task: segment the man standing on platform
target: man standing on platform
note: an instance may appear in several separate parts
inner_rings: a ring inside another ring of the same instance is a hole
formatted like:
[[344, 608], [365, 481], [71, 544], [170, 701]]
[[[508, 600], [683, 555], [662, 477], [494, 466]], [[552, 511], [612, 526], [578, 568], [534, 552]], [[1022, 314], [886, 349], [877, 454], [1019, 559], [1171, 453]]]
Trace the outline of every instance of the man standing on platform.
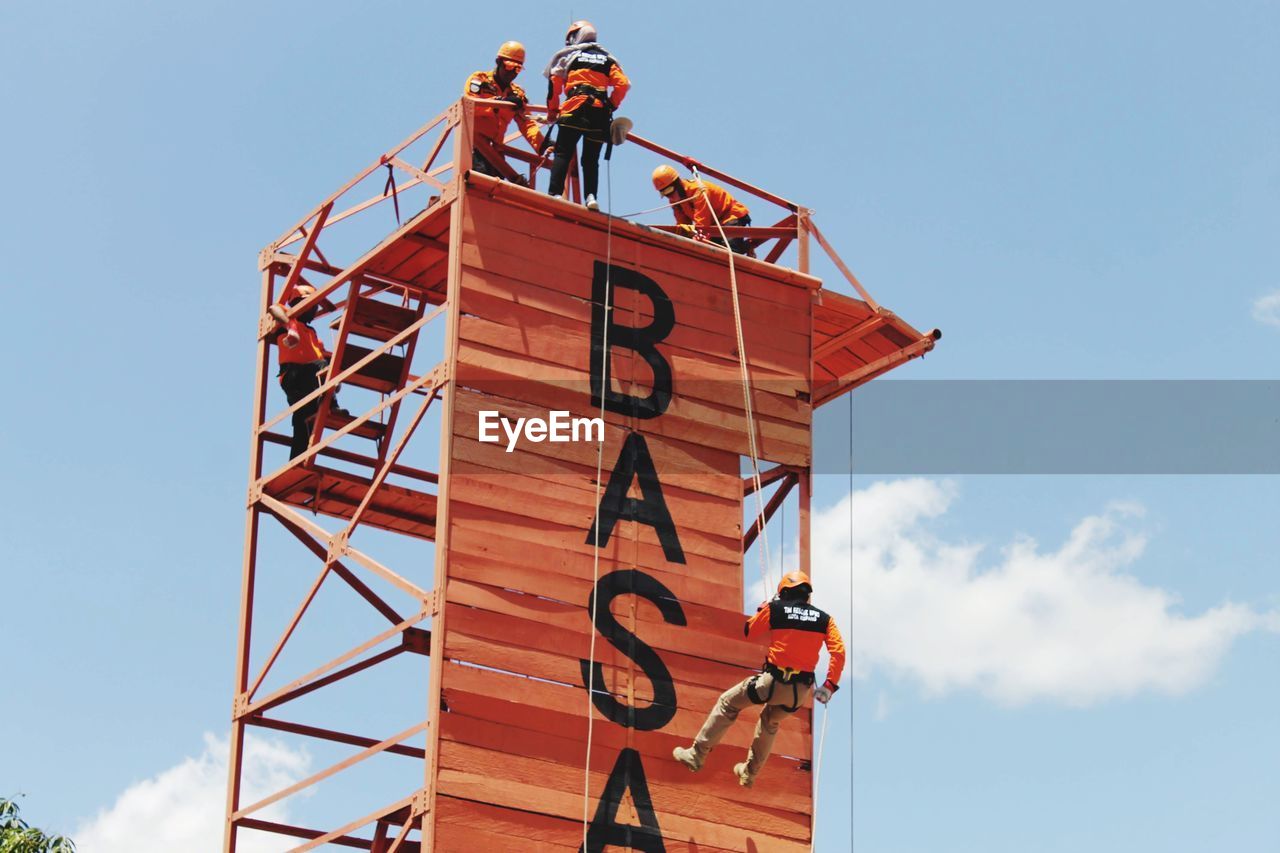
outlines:
[[[763, 705], [746, 761], [735, 765], [734, 772], [742, 786], [750, 787], [768, 759], [782, 719], [800, 709], [812, 695], [816, 701], [826, 704], [838, 687], [846, 656], [843, 640], [831, 616], [808, 602], [813, 588], [808, 577], [804, 572], [792, 571], [783, 576], [774, 600], [763, 603], [743, 627], [747, 638], [769, 637], [770, 645], [763, 671], [744, 680], [721, 695], [691, 747], [675, 747], [673, 757], [693, 772], [699, 771], [709, 753], [719, 742], [743, 709], [751, 705]], [[814, 689], [816, 667], [820, 648], [825, 644], [829, 654], [827, 678], [821, 687]]]
[[[484, 140], [500, 150], [513, 117], [527, 141], [537, 153], [543, 151], [543, 137], [537, 123], [527, 111], [528, 98], [524, 90], [514, 82], [524, 65], [526, 54], [524, 46], [516, 41], [506, 41], [498, 49], [493, 71], [477, 71], [471, 74], [464, 85], [464, 95], [476, 98], [500, 100], [513, 104], [514, 108], [476, 106], [473, 131], [476, 140]], [[488, 160], [492, 153], [487, 156], [477, 147], [473, 152], [472, 170], [501, 179], [505, 176], [499, 168]], [[519, 182], [526, 183], [522, 175], [517, 177]]]
[[610, 136], [613, 112], [621, 105], [631, 84], [618, 62], [596, 41], [597, 31], [589, 21], [578, 21], [571, 25], [566, 35], [565, 47], [554, 55], [543, 72], [549, 82], [548, 119], [558, 119], [559, 132], [548, 192], [553, 196], [563, 195], [569, 166], [577, 150], [578, 140], [582, 140], [581, 163], [585, 204], [588, 209], [600, 210], [597, 201], [600, 151]]
[[[652, 180], [655, 188], [660, 194], [673, 202], [672, 211], [683, 235], [724, 245], [716, 226], [717, 219], [721, 226], [749, 226], [751, 222], [748, 208], [720, 186], [704, 180], [692, 181], [682, 180], [672, 166], [664, 164], [653, 169]], [[754, 252], [749, 239], [740, 237], [729, 239], [729, 247], [736, 253], [754, 257]]]

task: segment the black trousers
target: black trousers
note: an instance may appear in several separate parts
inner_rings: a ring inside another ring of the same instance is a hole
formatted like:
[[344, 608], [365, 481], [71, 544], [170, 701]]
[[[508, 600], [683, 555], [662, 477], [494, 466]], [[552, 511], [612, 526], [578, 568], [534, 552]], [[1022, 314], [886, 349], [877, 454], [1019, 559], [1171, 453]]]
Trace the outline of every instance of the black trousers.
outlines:
[[552, 167], [548, 192], [551, 196], [559, 196], [563, 194], [569, 166], [581, 138], [582, 150], [580, 159], [582, 170], [584, 195], [598, 196], [599, 170], [599, 159], [607, 131], [587, 130], [559, 125], [557, 138], [555, 142], [555, 157]]
[[[319, 360], [311, 363], [295, 363], [283, 364], [279, 375], [280, 383], [290, 407], [320, 387], [320, 375], [328, 366], [328, 360]], [[305, 452], [308, 448], [316, 414], [322, 398], [318, 397], [296, 411], [292, 417], [293, 434], [290, 450], [290, 459], [295, 458]]]
[[478, 149], [473, 149], [472, 164], [472, 171], [478, 172], [485, 175], [497, 178], [505, 178], [484, 156]]
[[[751, 253], [751, 246], [748, 238], [739, 237], [729, 239], [729, 247], [734, 253], [748, 255]], [[722, 225], [727, 227], [732, 226], [740, 226], [745, 227], [750, 226], [751, 222], [750, 215], [724, 221]], [[724, 245], [718, 235], [712, 238], [713, 242]]]

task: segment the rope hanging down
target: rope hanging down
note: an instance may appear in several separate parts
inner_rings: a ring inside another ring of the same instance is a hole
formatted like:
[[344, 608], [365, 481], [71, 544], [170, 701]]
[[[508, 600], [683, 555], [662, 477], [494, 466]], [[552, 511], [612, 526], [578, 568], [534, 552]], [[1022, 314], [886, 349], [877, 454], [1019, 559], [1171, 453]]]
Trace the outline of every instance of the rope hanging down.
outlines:
[[[590, 817], [590, 769], [594, 727], [594, 683], [597, 618], [601, 523], [597, 516], [593, 529], [593, 577], [590, 613], [591, 620], [587, 694], [587, 737], [584, 767], [583, 808], [583, 834], [582, 851], [589, 853], [588, 836]], [[604, 421], [606, 399], [611, 385], [609, 338], [613, 307], [611, 285], [612, 216], [611, 211], [612, 192], [611, 161], [606, 159], [607, 190], [606, 207], [607, 228], [606, 235], [606, 255], [601, 362], [600, 371], [601, 380], [599, 413], [600, 421]], [[597, 459], [595, 483], [595, 511], [598, 517], [602, 487], [603, 457], [605, 437], [603, 428], [597, 447]]]
[[[849, 426], [850, 432], [848, 482], [849, 520], [849, 563], [850, 609], [849, 636], [851, 649], [853, 638], [853, 594], [854, 542], [853, 525], [855, 517], [853, 503], [854, 469], [853, 405], [852, 394], [849, 393]], [[810, 853], [814, 853], [815, 848], [820, 786], [820, 777], [828, 719], [829, 707], [825, 704], [822, 710], [822, 722], [818, 749], [815, 755], [813, 789], [813, 816], [811, 834]], [[850, 849], [853, 850], [853, 771], [851, 760], [850, 769]], [[850, 750], [852, 756], [853, 736], [853, 710], [851, 704], [850, 713]]]
[[[727, 237], [716, 213], [709, 205], [713, 219], [728, 252], [728, 256], [737, 348], [743, 389], [744, 408], [748, 427], [749, 448], [752, 464], [752, 478], [757, 501], [757, 528], [760, 539], [761, 577], [766, 595], [770, 587], [768, 562], [771, 556], [764, 514], [763, 488], [761, 477], [749, 372], [746, 356], [734, 259]], [[587, 697], [587, 738], [584, 765], [583, 796], [583, 851], [589, 851], [590, 801], [590, 768], [594, 731], [594, 673], [595, 669], [597, 602], [595, 590], [599, 580], [600, 526], [597, 518], [593, 539], [593, 581], [590, 614], [592, 626], [589, 650]], [[608, 378], [609, 352], [608, 334], [613, 307], [610, 275], [612, 254], [612, 181], [611, 162], [606, 158], [607, 191], [606, 206], [606, 256], [601, 363], [602, 383]], [[602, 487], [604, 438], [603, 433], [597, 447], [595, 506], [598, 512]], [[602, 384], [599, 412], [600, 419], [604, 419], [607, 388]], [[697, 169], [692, 167], [695, 182], [706, 192]], [[825, 715], [823, 736], [825, 740]]]
[[[848, 391], [849, 401], [849, 456], [848, 481], [849, 503], [849, 584], [850, 590], [849, 607], [849, 648], [852, 653], [855, 638], [854, 595], [854, 524], [855, 516], [853, 503], [854, 483], [854, 465], [855, 457], [853, 425], [854, 421], [854, 410], [852, 393]], [[853, 851], [854, 810], [853, 806], [854, 764], [853, 760], [854, 734], [853, 726], [854, 722], [852, 699], [852, 673], [849, 679], [851, 684], [850, 697], [850, 850]]]
[[[756, 438], [756, 424], [752, 404], [750, 378], [745, 349], [734, 256], [726, 234], [713, 206], [708, 198], [707, 206], [727, 251], [728, 258], [736, 338], [751, 459], [753, 484], [757, 502], [757, 532], [761, 540], [761, 576], [765, 595], [769, 595], [770, 585], [768, 562], [770, 550], [764, 512], [763, 488], [760, 473], [759, 456]], [[706, 190], [696, 166], [690, 166], [694, 179], [705, 195]]]

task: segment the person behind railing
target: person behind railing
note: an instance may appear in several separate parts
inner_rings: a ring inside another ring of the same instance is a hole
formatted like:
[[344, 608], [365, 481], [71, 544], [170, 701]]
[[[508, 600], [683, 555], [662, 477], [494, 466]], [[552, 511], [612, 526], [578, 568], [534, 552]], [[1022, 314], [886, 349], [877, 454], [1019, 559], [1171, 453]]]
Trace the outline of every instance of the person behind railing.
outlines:
[[[324, 347], [317, 333], [311, 325], [318, 313], [328, 313], [335, 310], [335, 306], [325, 298], [290, 320], [281, 305], [273, 305], [267, 310], [282, 326], [277, 330], [275, 339], [278, 349], [279, 370], [278, 377], [290, 407], [322, 386], [321, 378], [328, 369], [331, 355]], [[290, 459], [294, 458], [306, 452], [322, 397], [318, 397], [295, 411], [292, 417], [293, 434], [290, 449]], [[288, 303], [290, 307], [299, 303], [315, 293], [315, 289], [308, 285], [299, 285]], [[337, 405], [336, 389], [331, 401], [331, 412], [342, 417], [350, 417], [350, 413]]]
[[[682, 233], [686, 236], [724, 245], [716, 226], [717, 218], [721, 226], [749, 226], [751, 222], [748, 208], [720, 186], [705, 180], [682, 180], [673, 166], [662, 164], [655, 168], [652, 174], [653, 185], [660, 194], [673, 202], [672, 211]], [[734, 253], [755, 257], [752, 245], [748, 237], [729, 238], [729, 246]]]
[[[515, 104], [516, 109], [492, 108], [476, 105], [473, 132], [477, 138], [485, 140], [500, 150], [511, 120], [515, 119], [523, 135], [536, 152], [543, 151], [543, 136], [536, 122], [526, 109], [529, 100], [524, 90], [514, 82], [524, 65], [526, 54], [524, 46], [518, 41], [506, 41], [499, 47], [493, 71], [477, 71], [471, 74], [464, 85], [464, 94], [475, 98], [503, 100]], [[472, 170], [498, 178], [506, 177], [477, 147], [473, 152]], [[517, 175], [517, 182], [528, 183], [524, 177]]]
[[565, 46], [553, 56], [543, 72], [548, 79], [548, 119], [557, 121], [559, 131], [548, 191], [553, 196], [563, 195], [569, 166], [581, 139], [581, 160], [585, 205], [592, 210], [598, 210], [599, 157], [601, 149], [608, 140], [613, 113], [621, 104], [631, 84], [617, 60], [595, 41], [598, 32], [589, 21], [578, 21], [571, 25], [566, 35]]

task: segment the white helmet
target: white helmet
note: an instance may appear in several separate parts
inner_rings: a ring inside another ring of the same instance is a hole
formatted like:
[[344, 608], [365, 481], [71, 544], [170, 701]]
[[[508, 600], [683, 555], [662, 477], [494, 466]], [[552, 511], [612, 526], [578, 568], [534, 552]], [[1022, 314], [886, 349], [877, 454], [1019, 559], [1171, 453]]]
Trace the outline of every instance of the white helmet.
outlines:
[[595, 27], [591, 22], [584, 20], [580, 20], [571, 24], [566, 34], [565, 45], [581, 44], [596, 41], [598, 35]]

